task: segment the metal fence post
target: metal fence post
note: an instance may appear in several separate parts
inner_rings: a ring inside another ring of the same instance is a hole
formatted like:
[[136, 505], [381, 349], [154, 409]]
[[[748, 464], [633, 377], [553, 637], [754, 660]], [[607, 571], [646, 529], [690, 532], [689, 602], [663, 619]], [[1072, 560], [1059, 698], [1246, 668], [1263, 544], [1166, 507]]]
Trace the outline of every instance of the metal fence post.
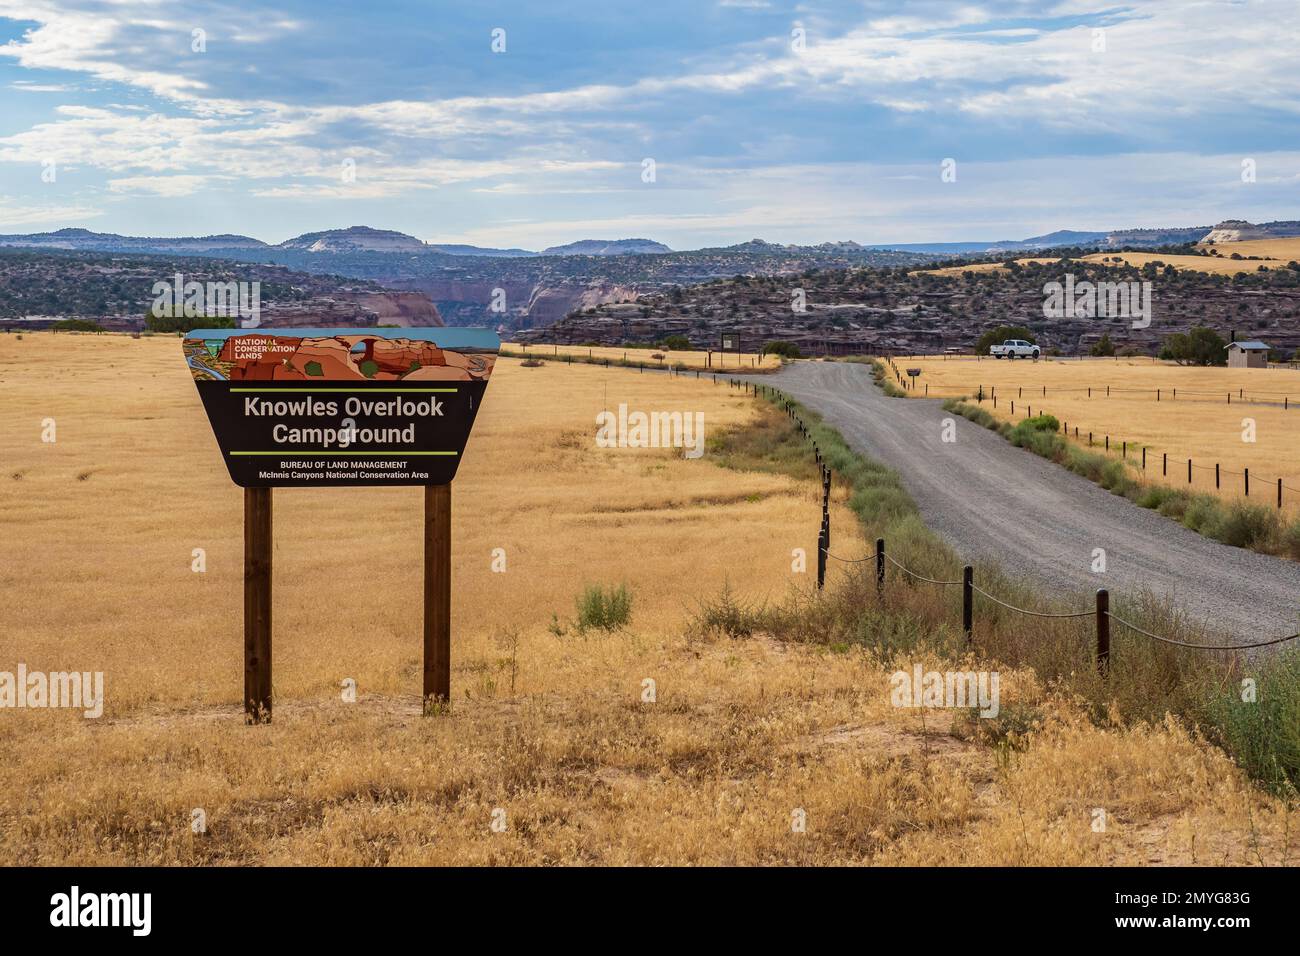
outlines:
[[883, 597], [883, 589], [885, 581], [885, 538], [878, 538], [876, 542], [876, 582], [878, 595]]
[[1109, 597], [1107, 589], [1099, 589], [1096, 593], [1096, 665], [1099, 672], [1103, 677], [1108, 674], [1109, 666], [1110, 644], [1109, 609]]
[[972, 642], [973, 626], [973, 567], [967, 564], [963, 569], [963, 627], [968, 644]]
[[824, 588], [825, 572], [826, 568], [827, 536], [827, 529], [825, 516], [823, 516], [823, 520], [819, 530], [818, 539], [817, 582], [817, 587], [819, 591]]

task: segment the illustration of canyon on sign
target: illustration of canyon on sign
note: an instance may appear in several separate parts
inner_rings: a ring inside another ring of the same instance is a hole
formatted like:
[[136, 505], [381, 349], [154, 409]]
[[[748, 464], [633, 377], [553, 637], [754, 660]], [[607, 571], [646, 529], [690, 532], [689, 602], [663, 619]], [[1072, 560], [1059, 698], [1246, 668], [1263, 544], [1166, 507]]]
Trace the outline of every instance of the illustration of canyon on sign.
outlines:
[[330, 334], [331, 330], [229, 331], [214, 335], [210, 330], [191, 333], [183, 342], [186, 360], [196, 381], [487, 381], [496, 357], [495, 336], [486, 337], [482, 347], [457, 341], [455, 349], [439, 345], [436, 338], [441, 329], [377, 329]]

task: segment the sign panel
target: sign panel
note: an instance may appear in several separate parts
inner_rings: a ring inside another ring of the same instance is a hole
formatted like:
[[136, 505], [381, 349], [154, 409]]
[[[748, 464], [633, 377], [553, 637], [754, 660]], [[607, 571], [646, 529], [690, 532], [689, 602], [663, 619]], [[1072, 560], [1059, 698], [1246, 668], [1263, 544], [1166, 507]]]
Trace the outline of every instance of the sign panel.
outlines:
[[739, 352], [740, 350], [740, 338], [738, 334], [734, 333], [721, 333], [721, 350]]
[[196, 329], [184, 336], [183, 350], [233, 482], [244, 487], [440, 485], [453, 480], [500, 347], [497, 335], [485, 329], [417, 328], [293, 329]]

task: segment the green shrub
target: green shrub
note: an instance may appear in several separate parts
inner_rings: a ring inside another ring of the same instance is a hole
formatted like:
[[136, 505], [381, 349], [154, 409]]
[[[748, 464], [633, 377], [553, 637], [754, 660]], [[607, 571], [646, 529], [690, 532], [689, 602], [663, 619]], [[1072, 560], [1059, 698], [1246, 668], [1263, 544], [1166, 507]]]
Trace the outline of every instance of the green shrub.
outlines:
[[1109, 460], [1104, 455], [1090, 452], [1078, 447], [1070, 445], [1066, 450], [1064, 464], [1072, 471], [1094, 482], [1100, 482], [1103, 470]]
[[577, 615], [576, 623], [579, 630], [599, 629], [611, 631], [627, 625], [631, 619], [632, 596], [626, 585], [620, 584], [607, 589], [599, 585], [589, 585], [576, 601]]
[[169, 332], [186, 333], [196, 328], [234, 328], [235, 324], [232, 318], [211, 317], [207, 318], [201, 316], [195, 317], [163, 315], [155, 314], [151, 308], [145, 317], [146, 328], [151, 331], [158, 332]]
[[723, 635], [733, 639], [751, 636], [755, 630], [760, 629], [763, 615], [761, 610], [736, 598], [728, 580], [717, 600], [702, 602], [699, 610], [694, 617], [693, 624], [699, 631], [709, 636]]
[[763, 354], [775, 354], [782, 357], [792, 359], [798, 359], [802, 357], [801, 352], [797, 345], [791, 342], [778, 340], [766, 343], [763, 349]]
[[1041, 414], [1031, 418], [1027, 418], [1020, 423], [1021, 426], [1038, 431], [1044, 431], [1055, 433], [1060, 431], [1060, 422], [1055, 416], [1048, 414]]
[[872, 360], [872, 375], [876, 385], [880, 387], [887, 397], [907, 398], [907, 393], [891, 379], [891, 372], [884, 362], [877, 360]]
[[1266, 660], [1256, 677], [1254, 700], [1241, 700], [1246, 695], [1244, 686], [1228, 683], [1222, 694], [1209, 706], [1212, 735], [1250, 776], [1262, 782], [1277, 795], [1294, 798], [1300, 781], [1300, 648], [1290, 647]]
[[1157, 508], [1158, 512], [1163, 516], [1181, 520], [1192, 503], [1192, 496], [1184, 492], [1177, 492], [1165, 498]]
[[1100, 485], [1116, 494], [1128, 496], [1132, 493], [1136, 493], [1137, 484], [1132, 478], [1125, 462], [1121, 460], [1108, 460], [1101, 468]]
[[969, 404], [959, 399], [948, 399], [942, 404], [945, 410], [956, 413], [981, 426], [993, 430], [997, 430], [1001, 423], [989, 412], [978, 405]]
[[76, 331], [101, 333], [105, 331], [103, 327], [94, 321], [76, 318], [58, 320], [52, 324], [51, 329], [55, 331]]
[[1222, 543], [1237, 547], [1248, 548], [1265, 543], [1276, 533], [1278, 521], [1275, 511], [1266, 506], [1247, 504], [1243, 502], [1234, 502], [1226, 508], [1221, 508], [1215, 520], [1208, 529], [1209, 535]]
[[997, 717], [984, 719], [978, 715], [978, 709], [959, 713], [954, 721], [954, 730], [987, 746], [994, 748], [1004, 747], [1017, 751], [1027, 750], [1031, 737], [1042, 727], [1043, 715], [1037, 708], [1021, 703], [1012, 703], [1001, 709]]
[[1158, 509], [1176, 493], [1166, 486], [1152, 485], [1146, 487], [1136, 496], [1135, 501], [1140, 507], [1151, 509]]
[[1191, 497], [1182, 516], [1183, 523], [1193, 530], [1209, 535], [1214, 527], [1218, 525], [1220, 518], [1221, 505], [1215, 500], [1206, 495], [1196, 495]]
[[1026, 449], [1041, 457], [1056, 461], [1063, 457], [1065, 450], [1065, 442], [1052, 432], [1023, 427], [1023, 423], [1011, 430], [1007, 437], [1015, 445]]
[[1300, 561], [1300, 518], [1289, 523], [1279, 531], [1279, 547], [1281, 552], [1293, 560]]

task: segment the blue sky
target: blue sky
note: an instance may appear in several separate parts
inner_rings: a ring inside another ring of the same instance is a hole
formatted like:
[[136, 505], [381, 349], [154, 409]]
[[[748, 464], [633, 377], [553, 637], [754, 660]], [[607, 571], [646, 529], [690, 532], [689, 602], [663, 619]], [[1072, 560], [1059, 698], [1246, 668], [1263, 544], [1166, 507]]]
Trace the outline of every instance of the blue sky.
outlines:
[[[1224, 218], [1299, 219], [1300, 7], [1292, 0], [1105, 2], [768, 2], [764, 0], [658, 0], [654, 3], [265, 3], [255, 6], [184, 0], [0, 0], [0, 233], [73, 226], [151, 236], [238, 232], [275, 242], [306, 231], [362, 224], [405, 231], [428, 241], [536, 248], [583, 238], [649, 237], [681, 249], [747, 240], [893, 242], [1017, 238], [1053, 230], [1209, 224]], [[955, 182], [940, 176], [944, 159], [956, 160]], [[504, 30], [504, 52], [493, 52], [493, 30]], [[1253, 161], [1254, 181], [1242, 181], [1244, 160]]]

